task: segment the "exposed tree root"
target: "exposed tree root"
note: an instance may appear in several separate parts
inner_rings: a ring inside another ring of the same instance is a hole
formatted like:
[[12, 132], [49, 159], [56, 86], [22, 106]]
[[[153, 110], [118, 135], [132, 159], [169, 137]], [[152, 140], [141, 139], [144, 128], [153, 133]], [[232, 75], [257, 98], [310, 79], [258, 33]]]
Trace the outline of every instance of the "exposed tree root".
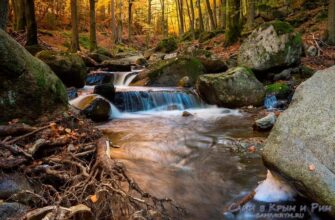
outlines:
[[[22, 135], [17, 137], [7, 137], [0, 141], [0, 168], [7, 173], [11, 173], [13, 169], [23, 173], [36, 188], [35, 192], [25, 192], [34, 202], [28, 203], [34, 209], [20, 219], [71, 219], [79, 217], [83, 219], [166, 219], [179, 218], [185, 211], [167, 198], [160, 199], [143, 191], [136, 182], [128, 176], [124, 166], [116, 161], [110, 159], [109, 140], [102, 136], [101, 132], [84, 120], [73, 115], [58, 119], [54, 122], [49, 122]], [[27, 201], [20, 201], [24, 195], [20, 194], [13, 197], [11, 201], [16, 201], [27, 204]]]

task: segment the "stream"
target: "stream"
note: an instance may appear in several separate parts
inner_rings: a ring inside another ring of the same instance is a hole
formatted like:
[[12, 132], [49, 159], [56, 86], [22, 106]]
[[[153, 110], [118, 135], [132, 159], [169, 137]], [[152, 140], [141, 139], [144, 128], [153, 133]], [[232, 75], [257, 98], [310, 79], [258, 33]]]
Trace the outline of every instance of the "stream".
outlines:
[[[276, 219], [267, 217], [258, 217], [254, 215], [257, 210], [247, 210], [235, 215], [226, 211], [230, 205], [247, 195], [256, 188], [259, 182], [266, 179], [267, 171], [262, 162], [260, 154], [261, 148], [268, 134], [254, 131], [252, 127], [254, 118], [252, 114], [236, 110], [215, 107], [204, 104], [193, 91], [177, 88], [166, 88], [132, 87], [127, 85], [131, 82], [129, 78], [135, 76], [124, 73], [121, 78], [115, 77], [116, 91], [115, 103], [112, 107], [112, 120], [98, 126], [110, 139], [116, 147], [111, 149], [111, 158], [115, 159], [124, 163], [129, 173], [144, 190], [157, 197], [163, 198], [168, 197], [187, 210], [187, 215], [181, 219]], [[304, 217], [295, 219], [319, 219], [316, 217]], [[257, 152], [249, 151], [249, 147], [254, 147]], [[261, 203], [254, 200], [250, 203], [258, 205]], [[86, 88], [86, 92], [92, 90], [91, 86]], [[293, 219], [291, 218], [277, 218], [281, 219]]]

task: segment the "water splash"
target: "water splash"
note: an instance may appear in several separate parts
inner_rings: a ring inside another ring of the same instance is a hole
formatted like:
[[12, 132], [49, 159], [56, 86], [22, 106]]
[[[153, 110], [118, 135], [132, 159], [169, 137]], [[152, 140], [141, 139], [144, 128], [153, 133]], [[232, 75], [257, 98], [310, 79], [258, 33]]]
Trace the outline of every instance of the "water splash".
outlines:
[[277, 99], [275, 95], [269, 95], [267, 96], [266, 97], [264, 102], [264, 106], [267, 107], [265, 108], [270, 110], [276, 108], [278, 100], [277, 102]]
[[266, 179], [255, 189], [256, 194], [254, 198], [256, 200], [266, 202], [273, 202], [290, 201], [294, 201], [295, 199], [296, 194], [295, 190], [279, 177], [277, 176], [273, 176], [271, 172], [269, 171], [268, 171]]

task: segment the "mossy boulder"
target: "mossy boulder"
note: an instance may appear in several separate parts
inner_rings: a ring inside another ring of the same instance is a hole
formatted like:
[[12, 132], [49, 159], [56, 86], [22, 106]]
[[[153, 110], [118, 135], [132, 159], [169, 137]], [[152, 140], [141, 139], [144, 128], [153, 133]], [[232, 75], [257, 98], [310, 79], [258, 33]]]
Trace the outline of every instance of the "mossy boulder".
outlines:
[[158, 43], [157, 47], [155, 49], [156, 52], [170, 53], [175, 51], [178, 47], [178, 42], [176, 38], [174, 37], [171, 37], [164, 39]]
[[60, 52], [44, 50], [39, 53], [35, 56], [47, 64], [51, 68], [67, 87], [71, 87], [82, 88], [85, 84], [87, 73], [85, 64], [83, 60], [79, 55], [71, 53]]
[[2, 122], [17, 118], [30, 120], [35, 119], [44, 114], [51, 112], [55, 112], [66, 109], [67, 103], [67, 94], [64, 86], [60, 79], [59, 79], [45, 63], [34, 57], [7, 34], [4, 31], [0, 30], [0, 99], [0, 122]]
[[[289, 108], [282, 113], [278, 119], [271, 133], [266, 142], [263, 152], [263, 160], [265, 164], [269, 169], [283, 177], [301, 194], [307, 197], [312, 201], [320, 204], [335, 207], [335, 165], [334, 161], [335, 149], [334, 139], [335, 129], [335, 101], [334, 103], [335, 89], [334, 85], [335, 77], [335, 65], [333, 67], [317, 72], [309, 79], [301, 84], [296, 90]], [[335, 218], [335, 209], [331, 208], [331, 216]], [[331, 217], [326, 219], [332, 219]]]
[[254, 106], [258, 106], [262, 105], [264, 98], [265, 94], [265, 90], [263, 84], [257, 80], [253, 73], [249, 69], [242, 67], [238, 67], [227, 70], [227, 72], [219, 74], [208, 74], [200, 76], [196, 84], [196, 88], [199, 94], [203, 100], [209, 104], [217, 105], [221, 107], [235, 108], [240, 107], [252, 105]]
[[266, 86], [266, 94], [269, 95], [275, 95], [277, 99], [285, 99], [290, 95], [291, 95], [293, 91], [286, 83], [276, 82], [278, 83], [271, 84]]
[[200, 75], [204, 74], [205, 69], [201, 62], [197, 59], [193, 57], [178, 57], [172, 59], [160, 61], [148, 67], [148, 69], [142, 72], [135, 78], [134, 82], [143, 81], [147, 82], [145, 84], [149, 86], [178, 86], [179, 82], [183, 77], [188, 76], [190, 80], [190, 84], [193, 86], [197, 79]]
[[238, 56], [238, 66], [244, 66], [256, 71], [265, 71], [273, 68], [286, 67], [299, 63], [303, 50], [301, 35], [299, 33], [295, 33], [293, 27], [288, 23], [280, 21], [274, 21], [272, 22], [264, 23], [249, 36], [241, 45]]

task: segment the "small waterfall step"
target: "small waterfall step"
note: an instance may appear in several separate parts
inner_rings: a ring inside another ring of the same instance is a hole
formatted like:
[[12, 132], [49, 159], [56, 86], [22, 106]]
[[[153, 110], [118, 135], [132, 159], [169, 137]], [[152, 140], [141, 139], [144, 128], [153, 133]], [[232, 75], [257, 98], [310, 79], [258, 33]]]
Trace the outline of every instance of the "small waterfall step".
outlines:
[[89, 74], [86, 80], [86, 84], [89, 85], [96, 85], [111, 82], [116, 86], [128, 86], [135, 78], [141, 70], [133, 70], [129, 72], [116, 72], [98, 71], [94, 71]]
[[191, 90], [187, 90], [176, 88], [161, 88], [139, 87], [133, 87], [122, 88], [117, 87], [114, 103], [117, 108], [123, 112], [134, 112], [156, 110], [156, 111], [175, 110], [183, 110], [187, 109], [204, 107], [204, 104], [200, 98]]

